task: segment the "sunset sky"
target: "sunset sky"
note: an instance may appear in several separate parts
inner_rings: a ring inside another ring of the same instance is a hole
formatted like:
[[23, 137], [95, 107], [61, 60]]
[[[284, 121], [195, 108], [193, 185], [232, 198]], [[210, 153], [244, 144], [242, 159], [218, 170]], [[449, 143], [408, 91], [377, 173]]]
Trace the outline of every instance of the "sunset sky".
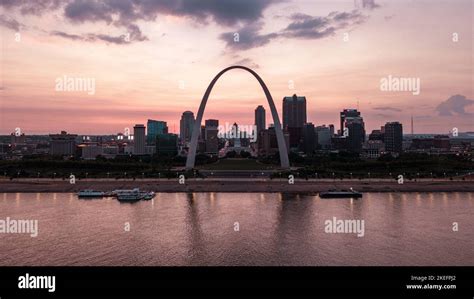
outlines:
[[[339, 112], [345, 108], [360, 108], [368, 133], [388, 121], [402, 121], [405, 134], [410, 132], [410, 118], [413, 114], [416, 133], [447, 133], [455, 126], [461, 131], [474, 131], [473, 0], [438, 1], [434, 0], [369, 1], [365, 0], [329, 1], [207, 0], [161, 1], [119, 0], [115, 1], [69, 0], [64, 1], [46, 0], [31, 1], [2, 0], [0, 10], [1, 57], [0, 84], [0, 134], [10, 134], [18, 126], [25, 134], [45, 134], [64, 130], [79, 134], [114, 134], [150, 118], [167, 121], [171, 131], [179, 133], [179, 120], [183, 111], [190, 110], [196, 114], [201, 99], [210, 81], [223, 68], [236, 64], [250, 67], [260, 75], [270, 89], [281, 118], [282, 97], [296, 94], [307, 98], [308, 123], [338, 125]], [[222, 77], [212, 92], [204, 117], [252, 125], [256, 106], [263, 104], [267, 111], [267, 125], [273, 122], [263, 91], [251, 75], [241, 70], [231, 70]], [[390, 76], [397, 77], [420, 78], [421, 88], [419, 96], [409, 91], [389, 92], [380, 90], [380, 79]], [[64, 76], [94, 78], [96, 94], [90, 95], [83, 91], [55, 91], [56, 79]], [[234, 33], [239, 33], [239, 42], [234, 42]]]

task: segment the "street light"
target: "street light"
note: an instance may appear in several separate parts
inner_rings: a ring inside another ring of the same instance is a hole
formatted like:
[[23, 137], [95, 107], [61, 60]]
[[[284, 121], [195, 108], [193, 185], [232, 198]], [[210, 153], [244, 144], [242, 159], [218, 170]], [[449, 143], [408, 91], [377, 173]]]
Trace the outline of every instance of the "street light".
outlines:
[[352, 181], [352, 173], [350, 173], [350, 178]]
[[85, 173], [86, 176], [86, 180], [88, 177], [88, 173], [86, 171], [86, 175]]
[[53, 179], [55, 179], [56, 173], [54, 171], [53, 175]]
[[144, 172], [142, 172], [142, 179], [144, 179]]
[[111, 173], [107, 172], [107, 178], [109, 178], [110, 174]]

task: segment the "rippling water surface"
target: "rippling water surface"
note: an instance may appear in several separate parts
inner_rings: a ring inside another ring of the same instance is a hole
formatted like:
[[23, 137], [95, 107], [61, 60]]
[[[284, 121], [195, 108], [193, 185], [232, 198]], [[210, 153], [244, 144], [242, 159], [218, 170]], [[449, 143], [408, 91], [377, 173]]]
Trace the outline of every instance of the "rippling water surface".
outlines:
[[[289, 195], [274, 193], [160, 193], [151, 201], [144, 201], [133, 204], [122, 204], [111, 198], [95, 200], [79, 200], [71, 193], [0, 193], [0, 219], [38, 219], [39, 233], [35, 239], [26, 234], [0, 234], [0, 265], [470, 265], [474, 265], [474, 193], [367, 193], [362, 200], [338, 199], [321, 199], [317, 196]], [[324, 222], [333, 217], [340, 219], [365, 219], [365, 236], [359, 238], [354, 234], [329, 234], [324, 231]], [[459, 231], [453, 232], [453, 222], [457, 222]], [[125, 231], [128, 222], [131, 231]], [[235, 231], [238, 222], [239, 231]]]

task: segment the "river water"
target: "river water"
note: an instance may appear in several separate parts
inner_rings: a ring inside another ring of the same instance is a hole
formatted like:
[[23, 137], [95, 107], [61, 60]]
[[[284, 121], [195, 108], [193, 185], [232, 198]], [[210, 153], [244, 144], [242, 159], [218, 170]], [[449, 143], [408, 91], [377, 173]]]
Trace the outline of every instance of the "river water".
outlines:
[[[30, 234], [0, 233], [0, 265], [264, 265], [474, 265], [474, 193], [366, 193], [361, 200], [341, 199], [321, 199], [317, 196], [270, 193], [160, 193], [152, 200], [129, 204], [120, 203], [113, 199], [83, 200], [70, 193], [0, 193], [0, 221], [15, 220], [38, 220], [38, 236], [32, 238]], [[353, 233], [326, 233], [326, 220], [364, 220], [364, 234], [360, 237]]]

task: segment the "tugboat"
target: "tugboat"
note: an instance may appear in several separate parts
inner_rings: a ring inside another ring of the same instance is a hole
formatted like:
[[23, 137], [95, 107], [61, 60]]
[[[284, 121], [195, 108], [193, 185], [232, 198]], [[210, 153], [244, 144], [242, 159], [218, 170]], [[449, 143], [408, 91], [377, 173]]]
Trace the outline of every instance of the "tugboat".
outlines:
[[77, 193], [77, 196], [80, 198], [102, 198], [105, 194], [104, 192], [91, 190], [87, 189], [88, 190], [82, 190]]
[[319, 195], [320, 198], [356, 198], [354, 199], [362, 198], [362, 193], [356, 191], [351, 188], [349, 191], [345, 190], [338, 191], [332, 190], [330, 190], [326, 192], [320, 192]]
[[145, 192], [143, 199], [144, 200], [150, 200], [154, 198], [155, 196], [155, 192], [151, 191], [152, 192]]

